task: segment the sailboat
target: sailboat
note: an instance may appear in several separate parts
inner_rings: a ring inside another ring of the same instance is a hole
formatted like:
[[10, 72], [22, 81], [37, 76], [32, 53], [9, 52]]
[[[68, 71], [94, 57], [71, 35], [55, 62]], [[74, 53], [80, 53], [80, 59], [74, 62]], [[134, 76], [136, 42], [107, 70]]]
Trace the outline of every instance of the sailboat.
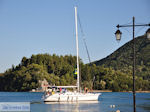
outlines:
[[62, 87], [67, 88], [77, 88], [77, 93], [76, 91], [72, 92], [68, 92], [62, 93], [57, 92], [57, 93], [49, 95], [46, 95], [44, 99], [44, 102], [71, 102], [86, 101], [98, 101], [99, 96], [100, 98], [101, 93], [81, 93], [80, 91], [79, 72], [79, 60], [78, 45], [78, 36], [77, 21], [77, 8], [75, 5], [75, 27], [76, 37], [76, 41], [77, 57], [77, 86], [60, 86], [58, 87], [57, 85], [57, 88], [62, 88], [60, 87], [64, 88]]

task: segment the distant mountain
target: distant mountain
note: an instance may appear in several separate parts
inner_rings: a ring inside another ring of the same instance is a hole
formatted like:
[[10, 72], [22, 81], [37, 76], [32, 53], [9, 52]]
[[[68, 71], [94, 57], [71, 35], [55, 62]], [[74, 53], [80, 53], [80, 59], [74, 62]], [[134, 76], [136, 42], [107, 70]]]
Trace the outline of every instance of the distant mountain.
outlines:
[[[99, 66], [99, 65], [103, 65], [105, 67], [110, 67], [116, 70], [119, 70], [126, 73], [132, 72], [133, 58], [133, 42], [132, 40], [128, 42], [111, 54], [105, 58], [102, 59], [94, 62], [93, 63]], [[147, 39], [145, 35], [141, 36], [140, 36], [135, 39], [136, 58], [136, 75], [143, 76], [143, 79], [150, 79], [150, 40]]]

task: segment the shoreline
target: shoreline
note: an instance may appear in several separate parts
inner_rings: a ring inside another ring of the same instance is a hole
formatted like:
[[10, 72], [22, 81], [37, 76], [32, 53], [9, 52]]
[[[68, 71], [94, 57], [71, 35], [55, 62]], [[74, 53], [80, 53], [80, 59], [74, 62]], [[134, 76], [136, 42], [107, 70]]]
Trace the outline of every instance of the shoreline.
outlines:
[[[92, 90], [94, 91], [89, 91], [92, 92], [114, 92], [111, 90]], [[136, 91], [136, 93], [150, 93], [150, 91]], [[132, 91], [118, 91], [121, 92], [127, 92], [132, 93]]]
[[112, 92], [112, 90], [91, 90], [93, 91], [88, 91], [91, 92]]
[[[90, 91], [87, 92], [96, 92], [94, 93], [102, 92], [100, 93], [107, 92], [114, 92], [111, 90], [94, 90]], [[136, 93], [150, 93], [150, 91], [136, 91]], [[21, 92], [45, 92], [43, 91], [18, 91]], [[118, 91], [119, 92], [125, 92], [132, 93], [132, 91]], [[17, 92], [15, 91], [0, 91], [1, 92]], [[117, 91], [116, 91], [116, 92], [117, 92]]]

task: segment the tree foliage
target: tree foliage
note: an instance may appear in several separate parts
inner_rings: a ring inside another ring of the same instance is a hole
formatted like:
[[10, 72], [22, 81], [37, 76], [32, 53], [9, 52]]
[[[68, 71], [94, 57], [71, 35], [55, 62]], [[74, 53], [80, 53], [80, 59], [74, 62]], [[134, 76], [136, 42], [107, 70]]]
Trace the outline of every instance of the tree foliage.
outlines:
[[[52, 55], [48, 54], [36, 54], [38, 55], [33, 55], [29, 58], [25, 57], [23, 57], [19, 65], [15, 66], [13, 65], [11, 69], [9, 69], [5, 72], [6, 73], [0, 74], [0, 91], [29, 91], [36, 88], [40, 87], [40, 85], [39, 81], [42, 80], [46, 79], [50, 85], [63, 86], [72, 85], [76, 85], [76, 80], [77, 76], [74, 73], [74, 72], [76, 68], [76, 56], [69, 55], [63, 56], [59, 56], [55, 54]], [[113, 67], [106, 68], [105, 66], [97, 66], [94, 64], [85, 64], [80, 60], [80, 74], [81, 74], [80, 78], [82, 90], [84, 87], [88, 87], [90, 89], [104, 90], [123, 91], [131, 91], [132, 89], [132, 72], [129, 71], [131, 70], [124, 70], [130, 72], [122, 72], [122, 70], [116, 70], [115, 71]], [[137, 70], [144, 72], [140, 76], [136, 76], [136, 90], [150, 90], [150, 81], [148, 80], [149, 76], [147, 75], [149, 68], [143, 66]]]

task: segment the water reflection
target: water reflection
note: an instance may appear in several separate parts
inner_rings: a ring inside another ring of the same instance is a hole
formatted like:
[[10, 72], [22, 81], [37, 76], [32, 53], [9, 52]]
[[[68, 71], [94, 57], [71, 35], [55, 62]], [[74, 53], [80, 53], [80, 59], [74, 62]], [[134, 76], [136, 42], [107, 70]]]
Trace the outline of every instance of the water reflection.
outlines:
[[98, 101], [85, 101], [87, 102], [83, 101], [85, 102], [81, 101], [83, 102], [45, 102], [45, 104], [51, 105], [51, 108], [48, 109], [51, 109], [47, 111], [62, 112], [98, 112], [99, 108], [99, 106], [98, 106], [100, 102]]

